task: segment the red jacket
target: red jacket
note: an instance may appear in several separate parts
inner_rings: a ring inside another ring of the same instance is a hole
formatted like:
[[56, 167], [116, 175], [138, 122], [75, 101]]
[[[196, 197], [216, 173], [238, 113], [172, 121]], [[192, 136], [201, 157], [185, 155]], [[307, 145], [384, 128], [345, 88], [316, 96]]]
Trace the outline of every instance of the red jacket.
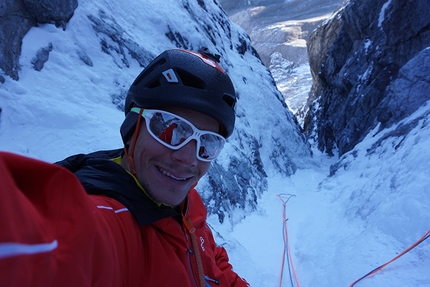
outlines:
[[195, 254], [188, 229], [182, 222], [184, 217], [192, 223], [199, 246], [207, 286], [249, 286], [231, 269], [225, 249], [216, 246], [211, 232], [206, 223], [206, 210], [200, 197], [194, 189], [190, 192], [183, 218], [178, 216], [165, 216], [149, 224], [139, 224], [142, 220], [137, 218], [122, 203], [105, 195], [88, 194], [73, 173], [59, 166], [12, 154], [0, 152], [0, 281], [3, 286], [104, 286], [199, 286]]

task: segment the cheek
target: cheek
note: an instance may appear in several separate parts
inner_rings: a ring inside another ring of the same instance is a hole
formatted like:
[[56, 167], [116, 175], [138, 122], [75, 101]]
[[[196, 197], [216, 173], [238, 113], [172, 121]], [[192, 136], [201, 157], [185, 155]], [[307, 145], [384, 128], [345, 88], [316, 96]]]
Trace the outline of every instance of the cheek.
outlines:
[[151, 150], [153, 148], [157, 146], [155, 143], [157, 143], [156, 142], [147, 131], [146, 128], [144, 121], [141, 125], [137, 139], [136, 138], [135, 152], [141, 154]]
[[206, 174], [210, 167], [211, 163], [209, 162], [202, 162], [200, 161], [199, 163], [200, 177], [204, 176]]
[[141, 160], [147, 156], [147, 155], [152, 153], [151, 149], [153, 148], [153, 145], [149, 144], [144, 134], [142, 134], [137, 138], [136, 145], [135, 143], [134, 155], [135, 159], [137, 159]]
[[147, 163], [153, 159], [162, 157], [167, 156], [170, 150], [159, 143], [155, 140], [147, 133], [142, 133], [137, 139], [134, 153], [135, 159], [139, 159], [143, 163], [141, 164]]

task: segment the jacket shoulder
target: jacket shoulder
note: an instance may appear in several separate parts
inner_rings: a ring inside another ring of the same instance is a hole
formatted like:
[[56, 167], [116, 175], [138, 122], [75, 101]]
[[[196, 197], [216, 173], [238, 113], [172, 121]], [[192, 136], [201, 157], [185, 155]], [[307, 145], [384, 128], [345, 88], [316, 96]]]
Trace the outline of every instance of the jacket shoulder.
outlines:
[[87, 154], [78, 154], [70, 156], [62, 160], [54, 163], [66, 168], [71, 171], [75, 172], [81, 169], [90, 162], [96, 160], [108, 160], [122, 155], [123, 149], [106, 150], [102, 150]]

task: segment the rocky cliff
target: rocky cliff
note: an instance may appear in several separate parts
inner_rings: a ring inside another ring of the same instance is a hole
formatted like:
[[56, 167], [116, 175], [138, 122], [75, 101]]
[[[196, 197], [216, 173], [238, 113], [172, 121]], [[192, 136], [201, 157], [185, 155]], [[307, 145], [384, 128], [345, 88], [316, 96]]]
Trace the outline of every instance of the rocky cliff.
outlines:
[[[305, 122], [306, 133], [317, 140], [319, 149], [331, 154], [338, 149], [340, 156], [354, 148], [370, 130], [378, 125], [381, 130], [409, 115], [430, 99], [430, 16], [429, 18], [430, 2], [426, 0], [365, 0], [350, 2], [311, 34], [307, 43], [310, 65], [314, 81], [308, 102], [310, 109]], [[400, 136], [406, 134], [413, 127], [404, 127], [396, 133]]]

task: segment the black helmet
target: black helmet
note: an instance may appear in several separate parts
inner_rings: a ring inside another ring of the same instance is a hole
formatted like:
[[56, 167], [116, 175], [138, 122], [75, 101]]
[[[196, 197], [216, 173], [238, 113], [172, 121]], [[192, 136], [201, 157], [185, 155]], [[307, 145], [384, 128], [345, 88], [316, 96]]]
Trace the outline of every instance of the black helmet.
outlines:
[[208, 53], [177, 49], [171, 49], [163, 52], [157, 57], [140, 73], [131, 86], [127, 95], [124, 108], [126, 118], [121, 127], [121, 133], [124, 143], [130, 138], [134, 130], [138, 114], [129, 112], [133, 106], [151, 109], [171, 106], [191, 109], [205, 114], [218, 120], [222, 126], [220, 134], [226, 138], [232, 134], [234, 128], [236, 95], [233, 85], [229, 77], [219, 65], [216, 58]]

